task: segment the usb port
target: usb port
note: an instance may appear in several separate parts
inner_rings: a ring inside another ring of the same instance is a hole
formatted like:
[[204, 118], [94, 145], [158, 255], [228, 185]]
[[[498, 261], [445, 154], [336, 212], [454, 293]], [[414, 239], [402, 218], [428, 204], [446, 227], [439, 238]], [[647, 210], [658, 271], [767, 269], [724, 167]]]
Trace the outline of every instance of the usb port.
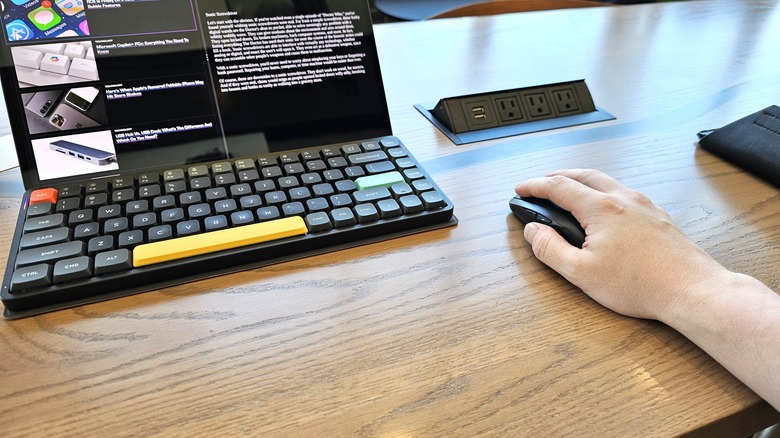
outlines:
[[483, 113], [484, 114], [478, 114], [474, 115], [474, 118], [477, 119], [484, 119], [488, 117]]
[[477, 107], [472, 107], [472, 112], [476, 113], [480, 113], [485, 111], [485, 108], [482, 106], [475, 106]]

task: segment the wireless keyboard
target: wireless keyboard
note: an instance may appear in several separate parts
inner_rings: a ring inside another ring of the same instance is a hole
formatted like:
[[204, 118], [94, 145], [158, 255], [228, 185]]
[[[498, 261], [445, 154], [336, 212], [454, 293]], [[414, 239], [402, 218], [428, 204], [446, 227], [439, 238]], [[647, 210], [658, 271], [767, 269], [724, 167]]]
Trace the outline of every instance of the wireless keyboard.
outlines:
[[224, 273], [236, 271], [420, 231], [454, 224], [453, 205], [397, 137], [385, 137], [359, 142], [209, 163], [126, 176], [120, 176], [28, 191], [23, 200], [1, 289], [6, 318], [21, 317], [94, 301], [103, 300]]

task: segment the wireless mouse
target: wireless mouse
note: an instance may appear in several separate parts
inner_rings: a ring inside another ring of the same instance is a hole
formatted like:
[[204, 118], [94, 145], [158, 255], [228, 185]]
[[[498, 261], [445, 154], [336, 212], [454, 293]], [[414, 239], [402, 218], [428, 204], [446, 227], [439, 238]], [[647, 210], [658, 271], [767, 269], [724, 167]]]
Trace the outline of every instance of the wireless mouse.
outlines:
[[568, 242], [574, 246], [581, 248], [585, 240], [585, 231], [571, 213], [549, 200], [540, 198], [515, 196], [509, 201], [510, 209], [519, 220], [525, 224], [532, 222], [538, 222], [550, 226], [554, 229]]

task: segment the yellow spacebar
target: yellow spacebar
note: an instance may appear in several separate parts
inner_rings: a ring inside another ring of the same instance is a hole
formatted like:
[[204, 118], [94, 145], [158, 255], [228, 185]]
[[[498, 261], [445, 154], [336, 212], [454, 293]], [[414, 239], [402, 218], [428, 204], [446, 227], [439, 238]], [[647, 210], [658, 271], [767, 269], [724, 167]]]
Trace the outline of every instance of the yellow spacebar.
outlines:
[[218, 251], [305, 234], [308, 230], [302, 218], [296, 216], [276, 220], [214, 231], [135, 246], [133, 250], [133, 266], [139, 267]]

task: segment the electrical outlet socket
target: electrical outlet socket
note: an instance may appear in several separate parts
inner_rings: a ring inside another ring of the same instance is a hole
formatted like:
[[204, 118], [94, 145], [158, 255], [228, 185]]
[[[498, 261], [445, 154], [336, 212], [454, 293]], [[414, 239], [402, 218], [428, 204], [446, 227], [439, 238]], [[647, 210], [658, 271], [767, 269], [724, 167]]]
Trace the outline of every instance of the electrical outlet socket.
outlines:
[[493, 97], [493, 102], [494, 102], [498, 118], [500, 122], [520, 122], [525, 120], [525, 116], [522, 109], [518, 95], [514, 93], [510, 94], [497, 95]]
[[575, 114], [580, 112], [580, 106], [575, 89], [571, 86], [564, 86], [566, 87], [552, 88], [551, 87], [550, 92], [552, 96], [553, 105], [557, 113], [562, 115], [569, 114]]
[[552, 117], [553, 115], [550, 104], [550, 100], [545, 90], [543, 89], [539, 89], [525, 93], [522, 96], [524, 105], [531, 119], [538, 119]]

